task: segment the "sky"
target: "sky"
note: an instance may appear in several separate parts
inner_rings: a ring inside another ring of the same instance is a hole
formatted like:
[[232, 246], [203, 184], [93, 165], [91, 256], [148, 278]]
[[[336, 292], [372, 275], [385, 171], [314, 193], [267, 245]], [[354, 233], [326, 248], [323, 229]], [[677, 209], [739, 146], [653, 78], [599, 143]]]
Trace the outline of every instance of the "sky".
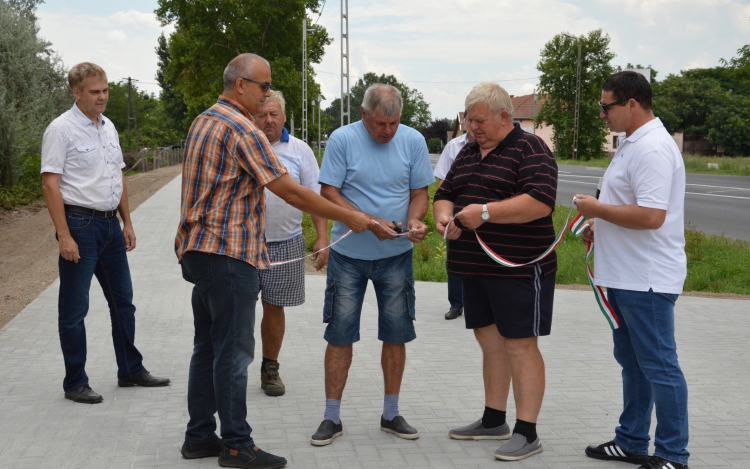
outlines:
[[[650, 65], [659, 73], [657, 80], [686, 69], [719, 66], [719, 60], [733, 58], [740, 47], [750, 43], [750, 2], [745, 0], [586, 0], [577, 2], [558, 0], [388, 0], [368, 1], [349, 0], [350, 59], [351, 85], [366, 72], [391, 74], [422, 93], [430, 108], [433, 118], [455, 117], [472, 86], [481, 81], [496, 81], [514, 95], [531, 94], [538, 82], [537, 62], [543, 45], [562, 31], [578, 36], [600, 28], [611, 37], [610, 49], [616, 56], [612, 63], [623, 67], [628, 63]], [[171, 34], [172, 25], [162, 26], [155, 18], [156, 0], [103, 1], [99, 0], [48, 0], [38, 8], [40, 35], [49, 41], [68, 67], [82, 61], [92, 61], [104, 67], [111, 82], [130, 77], [140, 80], [138, 87], [158, 94], [159, 88], [154, 77], [157, 67], [156, 46], [159, 33]], [[312, 65], [325, 97], [324, 108], [340, 94], [340, 0], [327, 0], [321, 15], [312, 15], [313, 21], [325, 27], [334, 41], [327, 49], [322, 63]]]

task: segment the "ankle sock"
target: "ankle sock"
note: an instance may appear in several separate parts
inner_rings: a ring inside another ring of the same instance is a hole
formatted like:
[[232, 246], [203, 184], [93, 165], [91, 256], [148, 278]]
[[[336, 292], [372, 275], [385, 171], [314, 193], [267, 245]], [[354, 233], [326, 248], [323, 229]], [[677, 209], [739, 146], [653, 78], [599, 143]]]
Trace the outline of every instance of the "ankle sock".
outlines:
[[262, 357], [262, 360], [261, 371], [266, 371], [266, 364], [270, 362], [274, 362], [276, 360], [270, 360], [264, 357]]
[[485, 406], [484, 413], [482, 419], [482, 425], [486, 428], [495, 428], [500, 426], [506, 423], [506, 411], [499, 410]]
[[533, 443], [537, 438], [536, 423], [527, 422], [519, 419], [517, 419], [515, 426], [512, 433], [517, 433], [522, 435], [526, 438], [529, 443]]
[[326, 399], [326, 406], [324, 416], [324, 420], [331, 420], [335, 424], [340, 424], [340, 411], [341, 401], [334, 399]]
[[400, 415], [399, 411], [398, 406], [399, 395], [391, 395], [385, 394], [384, 397], [383, 418], [388, 421], [392, 421], [395, 417]]

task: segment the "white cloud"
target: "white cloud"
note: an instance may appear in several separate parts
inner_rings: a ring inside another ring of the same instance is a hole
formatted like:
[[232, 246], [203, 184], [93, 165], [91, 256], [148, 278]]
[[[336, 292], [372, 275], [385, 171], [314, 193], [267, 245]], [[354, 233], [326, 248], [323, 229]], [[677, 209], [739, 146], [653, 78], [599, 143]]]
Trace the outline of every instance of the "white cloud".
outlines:
[[67, 68], [82, 61], [90, 61], [98, 64], [104, 68], [110, 81], [118, 81], [127, 77], [132, 77], [142, 81], [137, 85], [145, 91], [159, 93], [159, 87], [154, 83], [158, 60], [155, 51], [158, 37], [163, 30], [167, 35], [173, 30], [172, 26], [163, 29], [153, 13], [146, 13], [133, 10], [116, 12], [106, 16], [85, 15], [66, 11], [52, 12], [41, 10], [38, 13], [40, 28], [40, 35], [52, 43], [52, 47], [62, 58]]

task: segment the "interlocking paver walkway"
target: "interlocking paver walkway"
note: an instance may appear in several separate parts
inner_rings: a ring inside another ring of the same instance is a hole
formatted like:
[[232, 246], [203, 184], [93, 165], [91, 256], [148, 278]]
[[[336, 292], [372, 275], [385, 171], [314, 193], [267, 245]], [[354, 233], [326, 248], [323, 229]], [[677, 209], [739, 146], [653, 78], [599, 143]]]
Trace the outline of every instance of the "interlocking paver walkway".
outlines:
[[[328, 447], [312, 447], [308, 440], [322, 418], [324, 407], [322, 315], [324, 276], [307, 276], [307, 304], [287, 310], [287, 333], [279, 362], [288, 393], [279, 399], [265, 396], [259, 388], [259, 359], [250, 366], [247, 402], [254, 438], [262, 448], [288, 457], [291, 468], [622, 468], [635, 466], [591, 460], [582, 455], [586, 445], [611, 440], [622, 401], [618, 368], [612, 356], [610, 332], [589, 291], [557, 290], [552, 335], [540, 340], [547, 367], [547, 389], [538, 429], [545, 448], [542, 454], [516, 463], [494, 461], [492, 454], [499, 443], [449, 440], [448, 429], [477, 419], [484, 406], [479, 348], [461, 319], [446, 322], [442, 317], [447, 305], [445, 284], [417, 283], [417, 340], [408, 345], [408, 359], [401, 399], [401, 412], [421, 432], [421, 439], [407, 442], [378, 430], [382, 403], [382, 378], [379, 361], [380, 345], [376, 338], [376, 302], [371, 290], [366, 298], [361, 341], [357, 345], [342, 408], [345, 434]], [[63, 363], [57, 335], [57, 283], [53, 284], [0, 332], [0, 468], [130, 468], [153, 467], [218, 468], [216, 459], [186, 461], [178, 454], [187, 420], [186, 389], [193, 330], [190, 303], [190, 285], [181, 278], [172, 243], [178, 219], [180, 181], [178, 177], [134, 211], [133, 219], [138, 239], [137, 249], [129, 254], [138, 310], [136, 342], [144, 355], [146, 367], [156, 375], [172, 377], [170, 388], [118, 388], [106, 303], [96, 282], [92, 285], [91, 308], [86, 322], [89, 348], [87, 369], [92, 387], [104, 396], [103, 404], [84, 405], [65, 400], [62, 391]], [[691, 468], [750, 468], [750, 301], [681, 297], [676, 308], [680, 360], [690, 385]], [[512, 402], [508, 412], [511, 424], [515, 418]]]

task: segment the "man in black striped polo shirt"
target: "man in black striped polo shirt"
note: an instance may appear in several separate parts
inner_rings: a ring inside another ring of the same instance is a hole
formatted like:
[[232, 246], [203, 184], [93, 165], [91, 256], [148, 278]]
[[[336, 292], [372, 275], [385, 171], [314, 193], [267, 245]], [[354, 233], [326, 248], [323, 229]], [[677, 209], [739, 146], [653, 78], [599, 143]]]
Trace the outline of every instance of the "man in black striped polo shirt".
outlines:
[[[448, 252], [448, 272], [462, 276], [466, 327], [473, 330], [483, 352], [483, 369], [485, 388], [485, 411], [481, 420], [448, 432], [454, 439], [510, 439], [494, 453], [500, 460], [520, 460], [543, 450], [536, 432], [536, 422], [541, 407], [545, 385], [544, 361], [537, 345], [537, 337], [550, 334], [557, 259], [555, 253], [526, 266], [506, 267], [494, 262], [480, 246], [477, 236], [497, 255], [515, 264], [526, 264], [540, 256], [554, 242], [555, 234], [551, 214], [555, 205], [557, 182], [557, 165], [551, 152], [542, 139], [513, 126], [513, 106], [507, 91], [493, 83], [480, 83], [466, 97], [467, 121], [476, 139], [463, 148], [434, 198], [434, 214], [437, 230], [451, 240]], [[512, 378], [518, 419], [512, 433], [504, 417]]]

